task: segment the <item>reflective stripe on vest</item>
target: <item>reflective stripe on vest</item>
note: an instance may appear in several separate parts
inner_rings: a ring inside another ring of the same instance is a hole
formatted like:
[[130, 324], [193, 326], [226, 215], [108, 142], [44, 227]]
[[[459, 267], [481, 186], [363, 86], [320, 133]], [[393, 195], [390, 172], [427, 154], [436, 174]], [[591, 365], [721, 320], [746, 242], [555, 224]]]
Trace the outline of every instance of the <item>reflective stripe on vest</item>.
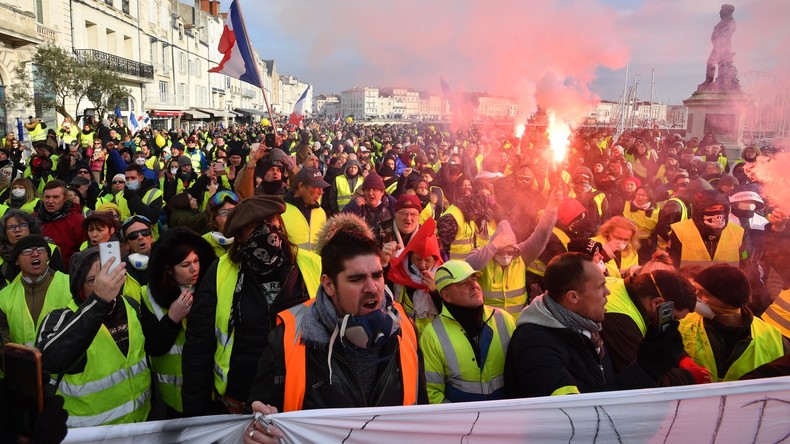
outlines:
[[[130, 304], [125, 296], [121, 299], [125, 305], [129, 336], [129, 347], [126, 357], [122, 354], [106, 326], [102, 325], [87, 350], [85, 369], [80, 373], [64, 375], [58, 390], [64, 399], [64, 408], [70, 414], [66, 424], [70, 427], [80, 427], [119, 423], [142, 422], [146, 420], [150, 411], [150, 372], [146, 360], [144, 335], [135, 309]], [[74, 313], [79, 309], [73, 301], [68, 306]]]
[[681, 217], [679, 221], [678, 222], [684, 221], [688, 219], [688, 209], [686, 204], [680, 199], [676, 197], [673, 197], [669, 199], [668, 198], [667, 202], [671, 201], [675, 201], [676, 202], [680, 205], [681, 211]]
[[647, 330], [647, 326], [643, 317], [631, 299], [624, 285], [624, 280], [614, 277], [606, 277], [606, 287], [610, 290], [610, 294], [607, 298], [606, 309], [606, 313], [617, 313], [629, 316], [637, 326], [644, 337]]
[[[180, 330], [168, 352], [159, 356], [150, 356], [151, 368], [155, 375], [158, 390], [166, 404], [178, 412], [183, 412], [181, 396], [181, 390], [183, 382], [182, 358], [183, 354], [183, 344], [185, 343], [186, 317], [180, 323]], [[156, 317], [160, 321], [167, 315], [168, 309], [160, 306], [152, 296], [149, 287], [145, 287], [142, 298], [144, 303]]]
[[55, 271], [46, 293], [41, 311], [38, 318], [33, 320], [26, 301], [24, 284], [22, 282], [22, 273], [18, 274], [9, 285], [0, 291], [0, 309], [5, 315], [8, 323], [10, 342], [22, 344], [33, 347], [42, 321], [53, 310], [67, 307], [72, 300], [69, 284], [69, 276], [63, 273]]
[[778, 328], [784, 337], [790, 337], [790, 288], [781, 292], [761, 316], [761, 317], [765, 322]]
[[753, 318], [751, 326], [751, 341], [744, 351], [730, 367], [723, 377], [718, 374], [716, 362], [709, 339], [704, 327], [703, 317], [695, 313], [691, 313], [680, 321], [679, 330], [682, 336], [685, 350], [694, 360], [698, 364], [707, 368], [710, 372], [713, 382], [730, 381], [737, 380], [745, 374], [764, 364], [768, 363], [784, 355], [782, 336], [778, 329], [764, 322], [758, 317]]
[[514, 316], [518, 316], [527, 302], [526, 281], [526, 267], [521, 257], [517, 255], [507, 267], [503, 267], [491, 259], [482, 270], [482, 275], [479, 280], [484, 298], [484, 304], [503, 309]]
[[354, 192], [361, 186], [362, 182], [359, 178], [356, 179], [353, 191], [349, 185], [349, 179], [344, 175], [341, 175], [335, 178], [335, 185], [337, 193], [337, 201], [338, 209], [342, 211], [345, 205], [349, 203]]
[[458, 228], [455, 239], [452, 241], [449, 253], [450, 259], [457, 260], [464, 260], [474, 249], [483, 247], [488, 244], [491, 237], [496, 228], [496, 224], [492, 221], [487, 223], [488, 238], [477, 237], [477, 225], [473, 220], [467, 223], [461, 211], [457, 206], [453, 205], [446, 209], [443, 215], [450, 214], [456, 221]]
[[390, 195], [392, 195], [397, 189], [397, 185], [398, 185], [397, 181], [395, 181], [388, 186], [386, 187], [385, 192]]
[[[301, 325], [308, 307], [315, 301], [311, 300], [280, 313], [278, 321], [284, 323], [284, 333], [283, 340], [285, 367], [285, 382], [283, 412], [301, 410], [304, 400], [306, 380], [306, 349], [301, 340]], [[399, 344], [399, 353], [403, 391], [403, 405], [413, 405], [417, 403], [418, 380], [419, 367], [418, 363], [416, 334], [411, 323], [404, 318], [401, 324], [401, 334], [398, 338]], [[393, 306], [401, 313], [405, 313], [403, 307], [395, 301]]]
[[286, 211], [282, 214], [282, 218], [285, 225], [290, 243], [296, 245], [301, 249], [311, 251], [317, 241], [319, 232], [326, 221], [326, 212], [321, 208], [315, 208], [311, 210], [309, 224], [299, 209], [290, 203], [286, 203]]
[[[527, 268], [527, 271], [539, 276], [544, 276], [547, 264], [543, 263], [540, 259], [536, 258]], [[563, 245], [567, 252], [567, 246], [570, 241], [570, 239], [566, 233], [556, 226], [552, 228], [552, 232], [560, 241]]]
[[680, 263], [681, 267], [689, 265], [699, 265], [706, 267], [718, 263], [726, 263], [738, 267], [740, 262], [740, 249], [744, 232], [743, 228], [732, 223], [728, 223], [721, 234], [712, 259], [705, 244], [693, 220], [687, 220], [670, 225], [672, 230], [682, 245]]
[[[475, 360], [474, 352], [460, 325], [445, 308], [441, 316], [434, 320], [423, 334], [423, 341], [430, 340], [430, 329], [432, 329], [443, 354], [446, 369], [435, 369], [426, 367], [426, 383], [444, 385], [445, 402], [457, 402], [487, 399], [491, 395], [504, 388], [504, 369], [505, 353], [508, 347], [512, 330], [505, 319], [506, 313], [501, 309], [485, 306], [484, 316], [485, 322], [480, 338], [480, 362]], [[463, 368], [460, 360], [459, 356], [463, 356]]]

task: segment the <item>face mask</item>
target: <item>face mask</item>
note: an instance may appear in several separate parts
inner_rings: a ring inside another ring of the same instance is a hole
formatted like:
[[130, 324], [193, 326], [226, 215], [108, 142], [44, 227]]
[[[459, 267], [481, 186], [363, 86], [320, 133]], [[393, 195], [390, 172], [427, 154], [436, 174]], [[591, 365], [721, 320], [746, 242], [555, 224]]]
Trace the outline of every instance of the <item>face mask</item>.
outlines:
[[496, 255], [495, 254], [494, 259], [499, 265], [503, 267], [507, 267], [512, 261], [513, 259], [513, 255]]
[[726, 217], [722, 214], [718, 214], [720, 215], [703, 216], [703, 223], [710, 228], [715, 230], [719, 230], [724, 228], [726, 224]]
[[267, 221], [258, 226], [249, 237], [240, 250], [246, 264], [256, 272], [262, 275], [267, 275], [278, 269], [284, 260], [283, 249], [283, 242], [284, 236], [279, 227]]
[[172, 155], [170, 154], [164, 154], [163, 157], [163, 159], [167, 161], [167, 160], [171, 159]]
[[129, 181], [127, 180], [125, 184], [127, 189], [134, 191], [138, 189], [139, 189], [140, 185], [139, 181]]
[[171, 168], [170, 171], [171, 174], [174, 175], [178, 172], [178, 168]]
[[135, 160], [135, 164], [139, 165], [141, 166], [145, 164], [146, 160], [145, 158], [141, 157], [137, 157]]
[[394, 329], [393, 326], [397, 323], [397, 318], [391, 306], [376, 310], [364, 316], [353, 316], [349, 314], [343, 318], [340, 327], [340, 334], [341, 342], [348, 341], [357, 348], [366, 349], [376, 347], [385, 343], [390, 337]]
[[592, 188], [591, 184], [586, 182], [581, 184], [577, 184], [576, 187], [577, 188], [579, 192], [584, 193], [590, 192]]
[[25, 196], [26, 192], [26, 190], [21, 188], [16, 188], [11, 190], [11, 193], [12, 197], [17, 198], [21, 198]]
[[148, 266], [149, 257], [138, 253], [132, 253], [128, 255], [129, 262], [136, 270], [146, 270]]
[[211, 233], [211, 237], [219, 244], [223, 246], [227, 246], [231, 245], [234, 241], [234, 237], [227, 238], [222, 235], [222, 233], [216, 231], [212, 231]]
[[641, 210], [646, 210], [650, 207], [650, 203], [649, 201], [642, 205], [635, 203], [634, 201], [633, 203], [635, 207]]
[[628, 242], [619, 242], [615, 244], [617, 251], [623, 251], [627, 248], [628, 244]]
[[715, 314], [709, 305], [701, 300], [702, 299], [698, 299], [695, 307], [694, 312], [705, 318], [709, 319], [713, 319]]

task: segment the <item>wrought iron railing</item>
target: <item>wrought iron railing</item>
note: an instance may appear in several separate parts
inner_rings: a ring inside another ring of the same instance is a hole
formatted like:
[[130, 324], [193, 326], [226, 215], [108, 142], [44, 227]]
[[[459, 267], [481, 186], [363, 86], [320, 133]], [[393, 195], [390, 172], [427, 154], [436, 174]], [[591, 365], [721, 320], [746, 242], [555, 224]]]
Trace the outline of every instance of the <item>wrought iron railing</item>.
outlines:
[[154, 71], [153, 66], [100, 51], [91, 49], [76, 49], [75, 54], [81, 60], [92, 60], [108, 68], [121, 74], [131, 75], [143, 78], [154, 79]]

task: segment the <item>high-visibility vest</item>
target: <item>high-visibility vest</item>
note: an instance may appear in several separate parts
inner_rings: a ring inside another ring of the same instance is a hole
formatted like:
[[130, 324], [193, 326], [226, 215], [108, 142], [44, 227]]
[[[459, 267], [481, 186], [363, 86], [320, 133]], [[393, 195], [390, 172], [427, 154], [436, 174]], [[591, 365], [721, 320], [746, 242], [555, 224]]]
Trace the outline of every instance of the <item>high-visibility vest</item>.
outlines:
[[[621, 274], [620, 270], [627, 270], [633, 266], [637, 266], [639, 261], [637, 250], [629, 243], [625, 250], [621, 251], [621, 263], [619, 268], [614, 259], [611, 259], [605, 263], [609, 276], [613, 277], [620, 278]], [[590, 239], [601, 243], [602, 245], [608, 242], [601, 236], [596, 236]]]
[[520, 256], [516, 254], [508, 266], [502, 267], [493, 259], [488, 262], [482, 271], [482, 275], [479, 280], [484, 298], [484, 304], [501, 309], [517, 318], [527, 302], [526, 279], [526, 265]]
[[[536, 275], [540, 276], [544, 276], [547, 264], [538, 258], [536, 258], [527, 268], [528, 271]], [[567, 251], [567, 247], [570, 240], [569, 236], [563, 231], [559, 228], [555, 226], [552, 230], [552, 232], [560, 241]]]
[[[649, 210], [641, 210], [635, 207], [632, 202], [627, 202], [624, 207], [623, 212], [623, 216], [633, 222], [637, 227], [637, 236], [640, 240], [649, 239], [657, 224], [660, 209], [656, 208]], [[650, 211], [650, 216], [647, 215], [647, 211]]]
[[[150, 412], [150, 373], [145, 354], [145, 340], [137, 312], [138, 308], [133, 307], [129, 299], [122, 296], [121, 300], [125, 305], [129, 336], [127, 353], [124, 357], [106, 326], [102, 324], [86, 352], [86, 364], [84, 370], [80, 373], [64, 375], [56, 392], [64, 398], [64, 408], [68, 413], [67, 426], [71, 428], [124, 423], [145, 422]], [[79, 309], [73, 300], [68, 307], [75, 312]]]
[[[603, 202], [606, 198], [606, 195], [604, 193], [600, 192], [593, 188], [590, 192], [595, 194], [593, 197], [593, 201], [595, 202], [599, 218], [603, 216]], [[569, 193], [569, 197], [576, 198], [576, 193], [571, 189]]]
[[[71, 125], [69, 130], [63, 133], [63, 134], [61, 138], [65, 144], [69, 145], [72, 141], [77, 140], [78, 134], [79, 136], [79, 129], [77, 128], [73, 125]], [[63, 129], [62, 125], [60, 129]]]
[[25, 212], [29, 214], [33, 214], [34, 211], [36, 206], [40, 199], [39, 198], [35, 198], [30, 201], [24, 204], [20, 207], [20, 210]]
[[447, 309], [443, 308], [442, 314], [431, 322], [424, 330], [420, 339], [420, 348], [423, 353], [427, 391], [430, 403], [462, 402], [504, 398], [504, 372], [505, 356], [512, 333], [515, 328], [515, 320], [503, 310], [494, 307], [484, 306], [483, 318], [485, 322], [480, 337], [480, 356], [478, 361], [462, 327]]
[[201, 161], [204, 157], [201, 151], [197, 148], [191, 153], [186, 149], [181, 153], [190, 159], [193, 170], [194, 171], [199, 174], [202, 172], [202, 166]]
[[451, 260], [464, 260], [473, 249], [481, 248], [488, 244], [496, 228], [494, 220], [487, 222], [488, 234], [487, 238], [477, 238], [477, 224], [473, 221], [466, 221], [460, 209], [456, 205], [452, 205], [445, 210], [444, 215], [450, 214], [456, 221], [458, 228], [455, 239], [452, 241], [449, 254]]
[[66, 307], [71, 302], [72, 298], [69, 286], [69, 276], [59, 271], [55, 271], [46, 293], [42, 309], [38, 319], [33, 319], [27, 305], [24, 286], [22, 282], [22, 273], [18, 274], [7, 287], [0, 290], [0, 310], [5, 314], [8, 324], [11, 342], [27, 345], [31, 347], [35, 345], [36, 338], [42, 321], [51, 311]]
[[675, 201], [676, 202], [680, 205], [681, 209], [681, 217], [679, 221], [677, 222], [688, 220], [688, 209], [686, 204], [680, 199], [676, 197], [673, 197], [669, 199], [668, 198], [667, 202], [671, 201]]
[[82, 147], [91, 147], [93, 143], [95, 134], [95, 130], [87, 133], [83, 132], [80, 133], [80, 143]]
[[47, 130], [43, 128], [40, 122], [32, 129], [26, 128], [28, 132], [31, 142], [34, 142], [46, 140], [47, 134]]
[[385, 190], [387, 194], [392, 195], [397, 189], [398, 182], [396, 181], [387, 186]]
[[[157, 389], [166, 405], [179, 412], [183, 412], [181, 393], [183, 382], [182, 362], [183, 346], [185, 342], [186, 318], [181, 321], [181, 328], [171, 348], [163, 355], [150, 357], [152, 370]], [[143, 301], [159, 321], [167, 315], [169, 307], [161, 307], [153, 298], [147, 285], [143, 291]]]
[[762, 320], [771, 325], [779, 329], [783, 336], [790, 338], [790, 289], [786, 289], [779, 293], [772, 303], [761, 316]]
[[[283, 340], [285, 366], [284, 397], [283, 412], [302, 410], [306, 388], [306, 349], [304, 344], [301, 340], [301, 325], [308, 308], [316, 299], [311, 300], [279, 313], [278, 322], [283, 322], [285, 330]], [[417, 402], [419, 362], [418, 364], [416, 333], [411, 323], [405, 319], [400, 323], [401, 333], [398, 339], [403, 392], [403, 405], [413, 405]], [[394, 307], [401, 313], [405, 313], [404, 308], [394, 301]]]
[[701, 265], [705, 267], [718, 263], [726, 263], [738, 267], [740, 260], [740, 249], [743, 239], [744, 229], [730, 222], [726, 226], [720, 236], [714, 256], [711, 257], [699, 232], [693, 220], [686, 220], [671, 225], [673, 232], [682, 244], [680, 267], [688, 265]]
[[311, 209], [309, 224], [300, 210], [292, 204], [286, 202], [286, 211], [282, 214], [282, 218], [287, 230], [288, 238], [291, 244], [293, 244], [304, 250], [312, 250], [317, 242], [319, 232], [326, 222], [326, 212], [320, 207]]
[[340, 175], [335, 178], [335, 185], [337, 192], [337, 201], [338, 209], [341, 210], [349, 203], [354, 192], [361, 186], [362, 182], [358, 177], [352, 190], [350, 186], [348, 178], [344, 175]]
[[617, 313], [629, 316], [637, 326], [644, 337], [647, 331], [647, 325], [644, 318], [635, 305], [627, 291], [624, 284], [624, 280], [616, 277], [606, 277], [606, 285], [610, 292], [610, 296], [607, 296], [606, 313]]
[[[124, 221], [132, 215], [122, 191], [114, 195], [114, 200], [120, 211], [120, 220]], [[143, 203], [148, 206], [157, 199], [163, 196], [162, 191], [156, 188], [151, 188], [145, 192], [142, 198]], [[158, 228], [157, 221], [153, 220], [151, 228], [154, 241], [158, 240]]]
[[[215, 313], [215, 336], [217, 341], [214, 356], [214, 383], [217, 393], [224, 396], [227, 386], [227, 378], [230, 368], [230, 362], [234, 341], [235, 332], [229, 333], [228, 328], [233, 296], [238, 279], [239, 265], [230, 260], [229, 255], [223, 255], [218, 262], [216, 279], [217, 305]], [[315, 297], [320, 284], [321, 268], [321, 261], [319, 256], [307, 250], [298, 249], [296, 259], [297, 265], [301, 273], [306, 287], [311, 298]]]
[[753, 318], [751, 325], [751, 341], [744, 351], [732, 364], [725, 375], [720, 375], [717, 369], [716, 362], [709, 339], [704, 326], [703, 317], [696, 313], [690, 313], [680, 321], [679, 330], [682, 336], [685, 350], [696, 363], [708, 369], [714, 382], [729, 381], [737, 380], [745, 374], [784, 355], [782, 336], [778, 329], [766, 323], [757, 317]]
[[220, 257], [226, 254], [228, 250], [225, 248], [230, 246], [231, 244], [224, 246], [218, 243], [211, 234], [211, 232], [208, 232], [201, 237], [206, 240], [211, 246], [216, 256]]

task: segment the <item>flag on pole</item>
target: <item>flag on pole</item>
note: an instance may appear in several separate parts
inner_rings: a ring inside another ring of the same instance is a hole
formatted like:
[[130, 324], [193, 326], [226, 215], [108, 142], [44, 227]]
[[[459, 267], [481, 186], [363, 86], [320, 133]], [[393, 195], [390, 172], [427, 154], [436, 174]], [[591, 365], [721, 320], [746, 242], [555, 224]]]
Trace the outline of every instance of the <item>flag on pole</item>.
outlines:
[[289, 124], [299, 125], [304, 118], [305, 108], [305, 100], [310, 89], [309, 84], [294, 106], [294, 109], [292, 113], [289, 118]]
[[253, 53], [253, 49], [248, 37], [238, 0], [234, 0], [231, 5], [219, 43], [218, 49], [224, 56], [219, 65], [209, 70], [209, 72], [221, 73], [263, 89], [263, 83]]
[[119, 106], [116, 106], [114, 112], [115, 115], [120, 118], [121, 116], [122, 118], [122, 114]]
[[133, 109], [130, 113], [129, 120], [130, 126], [134, 129], [135, 133], [137, 131], [139, 127], [139, 123], [135, 115]]

